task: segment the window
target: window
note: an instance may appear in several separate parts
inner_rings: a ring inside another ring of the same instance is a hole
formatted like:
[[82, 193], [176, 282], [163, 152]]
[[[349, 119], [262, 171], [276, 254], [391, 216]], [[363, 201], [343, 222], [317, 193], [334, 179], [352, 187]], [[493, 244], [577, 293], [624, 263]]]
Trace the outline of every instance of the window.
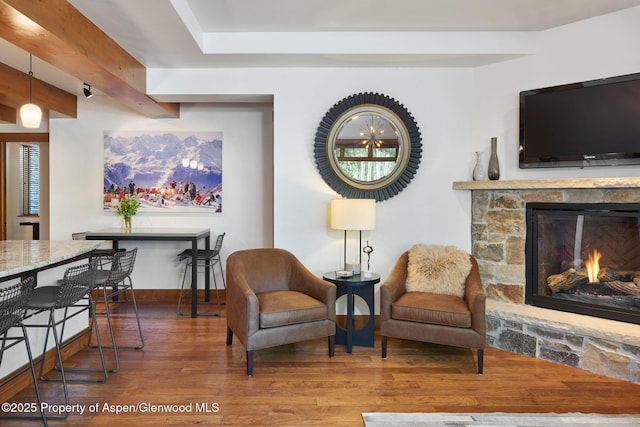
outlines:
[[20, 158], [22, 174], [22, 215], [39, 215], [39, 149], [37, 146], [25, 145], [20, 146]]

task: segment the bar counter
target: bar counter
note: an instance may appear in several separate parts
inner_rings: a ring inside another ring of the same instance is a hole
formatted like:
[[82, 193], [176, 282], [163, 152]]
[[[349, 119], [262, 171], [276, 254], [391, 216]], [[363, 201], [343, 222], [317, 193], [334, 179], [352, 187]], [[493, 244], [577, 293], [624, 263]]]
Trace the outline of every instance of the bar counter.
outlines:
[[25, 276], [36, 275], [40, 271], [76, 261], [88, 257], [90, 253], [104, 243], [103, 241], [57, 240], [6, 240], [0, 242], [0, 282]]

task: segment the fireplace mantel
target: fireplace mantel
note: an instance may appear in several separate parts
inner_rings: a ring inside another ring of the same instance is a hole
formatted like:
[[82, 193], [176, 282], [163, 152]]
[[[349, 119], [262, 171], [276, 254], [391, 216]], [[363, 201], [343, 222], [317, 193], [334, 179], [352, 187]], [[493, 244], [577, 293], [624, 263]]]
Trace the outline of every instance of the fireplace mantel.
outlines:
[[506, 190], [549, 189], [595, 189], [618, 188], [640, 188], [640, 177], [606, 177], [602, 178], [561, 178], [530, 180], [505, 180], [463, 181], [458, 181], [453, 183], [453, 190]]

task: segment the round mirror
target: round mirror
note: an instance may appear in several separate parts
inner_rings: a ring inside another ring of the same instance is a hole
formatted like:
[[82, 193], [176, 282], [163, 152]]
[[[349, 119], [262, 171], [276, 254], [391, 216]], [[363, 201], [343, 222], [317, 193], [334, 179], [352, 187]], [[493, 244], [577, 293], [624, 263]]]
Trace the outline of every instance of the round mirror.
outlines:
[[407, 186], [413, 177], [419, 166], [422, 148], [419, 128], [410, 113], [400, 104], [393, 99], [383, 95], [370, 93], [361, 93], [345, 98], [330, 109], [321, 122], [316, 133], [314, 149], [317, 166], [324, 180], [337, 192], [347, 198], [371, 198], [382, 201], [394, 196]]

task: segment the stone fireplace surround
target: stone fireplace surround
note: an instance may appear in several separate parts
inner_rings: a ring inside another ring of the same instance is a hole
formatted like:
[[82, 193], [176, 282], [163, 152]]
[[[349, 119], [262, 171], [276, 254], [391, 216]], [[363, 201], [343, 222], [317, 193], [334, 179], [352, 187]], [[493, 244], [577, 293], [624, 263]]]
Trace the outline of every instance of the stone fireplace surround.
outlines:
[[640, 203], [640, 177], [622, 178], [587, 178], [453, 182], [453, 190], [468, 190], [472, 192], [471, 232], [472, 252], [478, 261], [487, 297], [487, 345], [505, 350], [562, 364], [640, 384], [640, 325], [524, 305], [525, 285], [525, 204], [530, 202], [603, 203]]

